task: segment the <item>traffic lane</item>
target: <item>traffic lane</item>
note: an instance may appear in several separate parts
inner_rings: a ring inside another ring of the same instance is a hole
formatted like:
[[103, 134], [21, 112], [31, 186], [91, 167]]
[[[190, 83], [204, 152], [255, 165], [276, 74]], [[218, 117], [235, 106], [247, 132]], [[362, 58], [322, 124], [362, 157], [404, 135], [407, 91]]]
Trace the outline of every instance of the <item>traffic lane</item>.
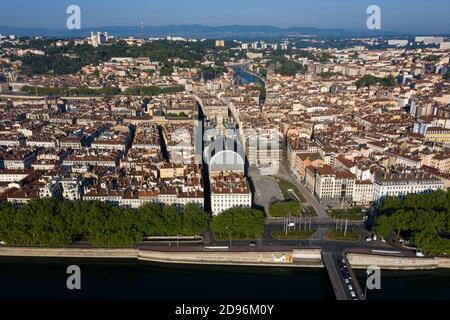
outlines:
[[[351, 268], [351, 266], [347, 259], [343, 255], [339, 255], [337, 262], [338, 266], [340, 267], [340, 271], [344, 281], [344, 285], [349, 292], [351, 299], [355, 300], [364, 299], [361, 287], [356, 276]], [[352, 291], [355, 296], [353, 298]]]
[[350, 274], [348, 270], [348, 266], [344, 264], [342, 267], [339, 263], [338, 265], [338, 269], [339, 277], [342, 282], [345, 291], [347, 296], [349, 299], [353, 300], [352, 291], [355, 295], [355, 299], [356, 297], [356, 289], [357, 287], [355, 286], [354, 279]]
[[[371, 233], [357, 225], [354, 225], [348, 228], [349, 231], [353, 231], [357, 232], [360, 236], [360, 240], [357, 242], [316, 240], [279, 240], [272, 237], [272, 232], [277, 231], [284, 230], [284, 224], [271, 224], [265, 226], [264, 237], [264, 242], [276, 242], [280, 241], [283, 242], [292, 241], [296, 242], [313, 241], [320, 241], [326, 243], [337, 243], [344, 244], [348, 247], [356, 247], [371, 248], [394, 249], [398, 249], [389, 245], [389, 243], [384, 243], [380, 240], [373, 241], [372, 239], [369, 243], [366, 239], [366, 237], [371, 236]], [[316, 229], [328, 227], [329, 230], [335, 230], [335, 226], [327, 224], [312, 224], [310, 229]], [[305, 226], [302, 224], [302, 230], [305, 230]], [[307, 229], [309, 229], [309, 224], [307, 224]], [[298, 226], [295, 230], [299, 230]], [[293, 228], [290, 229], [293, 230]]]
[[[336, 228], [336, 224], [339, 228], [341, 224], [341, 221], [343, 221], [343, 226], [345, 226], [345, 220], [335, 220], [330, 218], [325, 220], [321, 218], [308, 216], [296, 217], [294, 216], [289, 218], [293, 221], [297, 221], [301, 219], [303, 223], [305, 220], [309, 222], [311, 219], [311, 223], [318, 226], [327, 226], [331, 228]], [[283, 225], [284, 219], [286, 218], [270, 218], [266, 220], [266, 225]], [[365, 222], [361, 221], [350, 221], [350, 219], [347, 223], [347, 226], [354, 226], [364, 228], [365, 226]]]
[[[295, 223], [295, 230], [316, 229], [323, 229], [323, 228], [331, 230], [336, 230], [336, 225], [331, 223], [319, 223], [311, 221], [310, 223], [309, 219], [302, 219], [300, 224], [300, 220], [296, 221], [291, 219], [287, 222]], [[272, 231], [283, 230], [286, 225], [282, 222], [278, 222], [276, 223], [266, 224], [265, 229]], [[355, 230], [363, 232], [367, 234], [371, 234], [366, 230], [364, 229], [362, 225], [354, 224], [347, 224], [347, 230]], [[294, 227], [290, 227], [290, 230], [294, 230]], [[345, 230], [345, 223], [343, 228]], [[338, 230], [341, 228], [338, 226]]]
[[350, 298], [349, 294], [344, 286], [343, 278], [340, 275], [340, 270], [336, 263], [336, 256], [331, 252], [326, 252], [322, 253], [324, 264], [326, 265], [329, 276], [336, 294], [336, 298], [339, 300], [349, 300]]

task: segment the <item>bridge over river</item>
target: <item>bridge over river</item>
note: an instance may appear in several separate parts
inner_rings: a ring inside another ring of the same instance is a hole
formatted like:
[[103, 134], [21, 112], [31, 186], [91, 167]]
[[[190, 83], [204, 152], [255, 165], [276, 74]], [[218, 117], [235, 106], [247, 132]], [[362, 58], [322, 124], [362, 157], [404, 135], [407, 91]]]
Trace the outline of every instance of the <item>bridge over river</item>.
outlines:
[[346, 257], [343, 253], [323, 250], [322, 253], [322, 261], [327, 271], [333, 287], [337, 300], [365, 300], [365, 296], [353, 271]]

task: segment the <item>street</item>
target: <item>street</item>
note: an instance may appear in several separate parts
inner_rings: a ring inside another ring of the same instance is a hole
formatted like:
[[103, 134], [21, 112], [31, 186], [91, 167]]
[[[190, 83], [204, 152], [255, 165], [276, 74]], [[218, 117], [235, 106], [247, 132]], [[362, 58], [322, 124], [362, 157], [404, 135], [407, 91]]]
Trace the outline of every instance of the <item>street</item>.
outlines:
[[313, 194], [301, 183], [292, 175], [288, 166], [288, 160], [283, 161], [283, 165], [279, 168], [278, 176], [294, 184], [299, 190], [306, 201], [301, 204], [305, 207], [310, 206], [314, 208], [319, 218], [323, 220], [329, 220], [329, 217], [327, 213], [327, 207], [319, 202]]
[[258, 169], [254, 167], [251, 167], [248, 174], [250, 182], [251, 182], [254, 188], [254, 202], [257, 207], [264, 208], [265, 212], [269, 214], [269, 208], [271, 203], [275, 201], [283, 201], [285, 200], [278, 185], [274, 177], [260, 175]]

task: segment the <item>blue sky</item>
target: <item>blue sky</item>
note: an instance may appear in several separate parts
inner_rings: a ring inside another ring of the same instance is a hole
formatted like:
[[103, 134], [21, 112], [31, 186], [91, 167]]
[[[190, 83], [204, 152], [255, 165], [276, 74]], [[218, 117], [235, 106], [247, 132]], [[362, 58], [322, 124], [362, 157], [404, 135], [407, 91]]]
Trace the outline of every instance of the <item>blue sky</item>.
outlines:
[[248, 25], [271, 25], [283, 27], [296, 26], [306, 26], [324, 28], [365, 29], [367, 16], [366, 10], [369, 5], [376, 4], [380, 6], [382, 11], [382, 28], [387, 31], [393, 31], [417, 33], [450, 33], [450, 1], [446, 0], [220, 0], [65, 0], [0, 0], [0, 25], [17, 27], [64, 28], [67, 17], [66, 9], [69, 4], [78, 4], [82, 11], [82, 27], [121, 26], [137, 26], [142, 19], [148, 25], [188, 24], [221, 25], [241, 24]]

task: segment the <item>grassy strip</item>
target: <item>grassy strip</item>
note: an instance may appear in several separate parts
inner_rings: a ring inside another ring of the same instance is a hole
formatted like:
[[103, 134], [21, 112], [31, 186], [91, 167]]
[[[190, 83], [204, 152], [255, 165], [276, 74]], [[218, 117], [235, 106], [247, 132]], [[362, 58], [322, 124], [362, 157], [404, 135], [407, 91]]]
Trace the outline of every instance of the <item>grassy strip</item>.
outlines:
[[298, 216], [299, 213], [301, 208], [301, 206], [297, 202], [291, 201], [288, 201], [284, 202], [277, 202], [270, 205], [269, 210], [270, 216], [275, 217], [279, 217]]
[[331, 217], [335, 219], [347, 219], [353, 221], [359, 221], [364, 220], [364, 215], [361, 210], [363, 210], [360, 208], [351, 208], [353, 209], [343, 210], [332, 210], [330, 213]]
[[288, 181], [278, 177], [276, 177], [276, 180], [281, 191], [285, 199], [291, 198], [291, 197], [288, 191], [290, 189], [294, 191], [299, 198], [300, 198], [301, 202], [306, 202], [305, 198], [303, 196], [300, 192], [298, 188], [293, 184]]
[[[260, 238], [261, 238], [261, 235], [257, 236], [253, 236], [237, 235], [232, 235], [232, 240], [235, 241], [244, 241], [255, 240], [255, 241]], [[229, 235], [224, 235], [214, 234], [215, 239], [221, 241], [230, 240], [230, 239]]]
[[287, 236], [285, 231], [283, 230], [278, 230], [273, 232], [272, 233], [272, 237], [279, 240], [306, 240], [310, 238], [316, 231], [317, 230], [304, 230], [288, 231]]
[[315, 217], [319, 216], [318, 215], [314, 208], [310, 206], [306, 206], [308, 207], [305, 207], [305, 209], [308, 215]]

